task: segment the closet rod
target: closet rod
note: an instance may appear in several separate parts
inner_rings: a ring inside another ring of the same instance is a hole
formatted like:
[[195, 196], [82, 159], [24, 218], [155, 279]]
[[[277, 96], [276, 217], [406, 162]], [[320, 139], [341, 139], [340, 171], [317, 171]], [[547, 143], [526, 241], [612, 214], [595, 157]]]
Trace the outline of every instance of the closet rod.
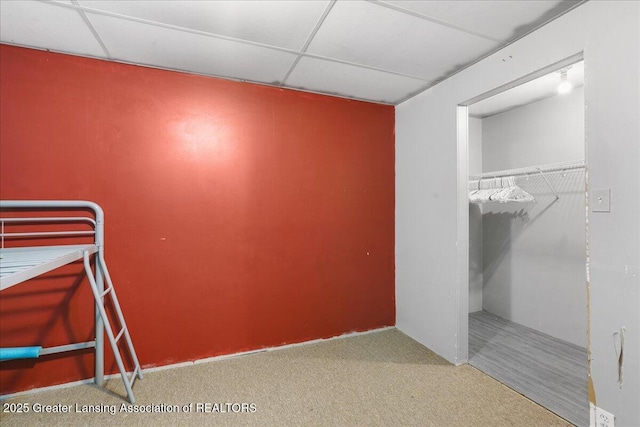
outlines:
[[472, 175], [468, 178], [472, 180], [510, 176], [516, 176], [553, 173], [554, 172], [563, 172], [581, 169], [585, 169], [585, 163], [582, 159], [578, 161], [575, 161], [549, 164], [532, 166], [523, 168], [486, 172], [479, 175]]

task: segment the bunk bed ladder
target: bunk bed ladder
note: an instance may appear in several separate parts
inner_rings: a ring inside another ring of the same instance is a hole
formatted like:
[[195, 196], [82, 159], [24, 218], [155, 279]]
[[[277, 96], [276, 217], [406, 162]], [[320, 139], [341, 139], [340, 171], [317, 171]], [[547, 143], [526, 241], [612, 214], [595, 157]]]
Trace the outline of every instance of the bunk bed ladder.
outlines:
[[[112, 349], [119, 370], [122, 377], [129, 401], [134, 404], [135, 400], [132, 388], [136, 378], [142, 379], [143, 375], [129, 332], [108, 271], [102, 250], [99, 250], [96, 256], [96, 270], [101, 272], [106, 280], [107, 287], [104, 291], [99, 290], [90, 265], [90, 255], [88, 251], [84, 251], [84, 265], [87, 276], [90, 282], [97, 308], [105, 326], [106, 333]], [[122, 355], [118, 346], [118, 341], [123, 337], [125, 338], [128, 351], [131, 358], [134, 364], [134, 369], [129, 377], [124, 365]], [[104, 300], [108, 295], [110, 297], [121, 329], [115, 335], [105, 309]]]

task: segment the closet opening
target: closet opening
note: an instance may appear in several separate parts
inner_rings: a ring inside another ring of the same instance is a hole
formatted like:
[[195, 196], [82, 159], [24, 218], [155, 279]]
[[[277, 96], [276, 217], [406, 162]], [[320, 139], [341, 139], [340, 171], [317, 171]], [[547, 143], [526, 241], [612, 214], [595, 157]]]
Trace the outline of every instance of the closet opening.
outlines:
[[472, 100], [459, 107], [458, 137], [459, 169], [458, 241], [459, 245], [459, 358], [576, 425], [589, 425], [588, 378], [587, 246], [584, 73], [584, 62], [581, 55], [566, 60]]

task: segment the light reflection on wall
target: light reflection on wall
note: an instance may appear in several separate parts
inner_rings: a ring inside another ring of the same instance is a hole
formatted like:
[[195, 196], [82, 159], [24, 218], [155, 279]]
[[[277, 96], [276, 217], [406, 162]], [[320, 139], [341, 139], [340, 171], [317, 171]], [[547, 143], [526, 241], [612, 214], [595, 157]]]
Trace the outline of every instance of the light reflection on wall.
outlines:
[[191, 161], [209, 162], [210, 161], [217, 162], [230, 160], [234, 150], [233, 137], [230, 126], [223, 121], [217, 119], [214, 115], [198, 113], [187, 115], [181, 120], [172, 122], [170, 128], [172, 134], [176, 140], [178, 152], [182, 157]]

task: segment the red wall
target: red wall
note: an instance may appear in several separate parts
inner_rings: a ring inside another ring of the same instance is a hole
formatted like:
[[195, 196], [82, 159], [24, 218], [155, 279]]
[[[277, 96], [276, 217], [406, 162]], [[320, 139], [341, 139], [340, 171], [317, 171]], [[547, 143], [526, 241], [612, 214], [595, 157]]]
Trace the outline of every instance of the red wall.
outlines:
[[[394, 107], [50, 53], [2, 45], [0, 49], [1, 104], [0, 109], [0, 198], [5, 199], [86, 199], [100, 203], [106, 214], [106, 257], [142, 366], [155, 366], [394, 325]], [[86, 280], [81, 280], [82, 265], [76, 263], [42, 279], [35, 279], [0, 294], [0, 346], [55, 345], [91, 338], [92, 302]], [[0, 363], [1, 393], [5, 393], [92, 377], [93, 353], [44, 357], [37, 360]]]

